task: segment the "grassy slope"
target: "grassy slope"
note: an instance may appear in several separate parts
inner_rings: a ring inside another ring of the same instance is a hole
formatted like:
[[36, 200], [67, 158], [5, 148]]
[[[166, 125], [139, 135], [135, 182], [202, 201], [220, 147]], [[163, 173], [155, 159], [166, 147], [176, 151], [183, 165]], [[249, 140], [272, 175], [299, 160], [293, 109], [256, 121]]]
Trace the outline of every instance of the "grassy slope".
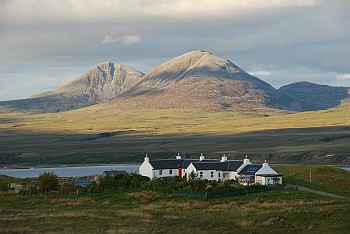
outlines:
[[[317, 190], [328, 192], [344, 196], [350, 197], [350, 172], [345, 170], [327, 166], [313, 166], [306, 165], [302, 166], [290, 166], [276, 167], [275, 169], [280, 173], [284, 175], [284, 182], [288, 183], [295, 184], [307, 187]], [[311, 172], [311, 183], [310, 180], [310, 170]]]
[[[20, 153], [29, 157], [66, 155], [80, 153], [125, 152], [183, 152], [187, 153], [196, 152], [216, 153], [225, 152], [232, 156], [242, 157], [241, 154], [257, 155], [259, 159], [271, 155], [276, 157], [269, 159], [278, 162], [297, 162], [303, 159], [295, 156], [305, 154], [334, 154], [343, 156], [332, 161], [321, 161], [317, 159], [309, 162], [322, 163], [347, 162], [346, 156], [350, 148], [349, 139], [350, 133], [350, 108], [343, 108], [313, 112], [308, 112], [292, 114], [282, 111], [270, 109], [263, 109], [243, 113], [232, 110], [221, 112], [205, 112], [197, 110], [157, 109], [131, 109], [127, 110], [103, 105], [98, 105], [87, 108], [61, 113], [39, 114], [9, 113], [0, 115], [0, 151], [2, 155], [14, 153]], [[91, 141], [85, 140], [103, 132], [120, 132], [115, 136]], [[344, 136], [346, 137], [325, 142], [322, 138]]]
[[[169, 198], [162, 196], [155, 199], [148, 199], [127, 198], [127, 192], [115, 192], [93, 195], [85, 195], [80, 197], [64, 195], [38, 196], [0, 195], [0, 231], [12, 230], [30, 230], [41, 233], [51, 232], [86, 233], [106, 232], [111, 233], [186, 233], [190, 232], [211, 233], [230, 233], [234, 232], [257, 233], [344, 233], [348, 230], [350, 221], [349, 204], [342, 201], [333, 201], [327, 198], [311, 194], [295, 191], [274, 191], [264, 193], [230, 198], [209, 200], [209, 201], [180, 197]], [[283, 220], [277, 225], [264, 226], [262, 223], [272, 217], [280, 216]]]
[[[350, 227], [350, 203], [343, 200], [335, 200], [328, 197], [297, 191], [273, 191], [219, 199], [205, 200], [175, 196], [171, 194], [157, 194], [137, 193], [132, 196], [127, 195], [133, 191], [123, 190], [97, 194], [88, 194], [79, 196], [69, 195], [29, 195], [25, 196], [5, 193], [0, 193], [0, 233], [24, 232], [53, 233], [59, 232], [74, 233], [127, 233], [192, 233], [197, 232], [206, 233], [346, 233]], [[290, 179], [306, 181], [310, 169], [314, 171], [314, 179], [325, 188], [330, 187], [327, 191], [333, 192], [349, 190], [350, 181], [349, 172], [325, 166], [292, 166], [275, 168]], [[261, 224], [270, 218], [279, 216], [282, 220], [279, 224], [266, 226]], [[0, 176], [0, 183], [9, 179]], [[333, 181], [332, 176], [338, 178], [337, 182]]]

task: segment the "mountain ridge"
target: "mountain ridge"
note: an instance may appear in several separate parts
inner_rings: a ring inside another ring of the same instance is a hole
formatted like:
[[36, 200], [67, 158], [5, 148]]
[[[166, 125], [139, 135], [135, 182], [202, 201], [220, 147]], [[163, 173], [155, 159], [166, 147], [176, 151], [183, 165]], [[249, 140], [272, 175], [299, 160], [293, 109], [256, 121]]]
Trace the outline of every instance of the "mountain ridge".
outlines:
[[[147, 101], [151, 102], [156, 100], [158, 102], [146, 106], [167, 106], [170, 101], [178, 108], [190, 108], [189, 102], [193, 101], [207, 103], [203, 109], [223, 110], [229, 107], [238, 108], [244, 105], [252, 105], [252, 108], [267, 105], [267, 106], [286, 110], [301, 111], [299, 103], [292, 98], [282, 93], [275, 89], [269, 84], [249, 74], [237, 66], [227, 59], [212, 54], [205, 51], [191, 51], [170, 60], [157, 66], [150, 72], [141, 79], [129, 90], [123, 94], [124, 100], [128, 97], [133, 98], [145, 95], [153, 95], [154, 98]], [[175, 100], [173, 96], [184, 99], [182, 105]], [[200, 108], [201, 104], [194, 106]], [[143, 108], [139, 103], [137, 106]]]
[[345, 101], [348, 101], [349, 97], [350, 89], [349, 87], [335, 87], [327, 85], [323, 85], [310, 82], [306, 81], [302, 81], [300, 82], [296, 82], [291, 84], [285, 85], [279, 88], [280, 91], [294, 97], [296, 99], [301, 103], [304, 110], [306, 111], [310, 111], [327, 109], [339, 106]]
[[10, 109], [18, 109], [24, 111], [47, 112], [65, 111], [80, 108], [98, 103], [102, 101], [114, 98], [124, 92], [143, 76], [143, 73], [125, 65], [112, 63], [113, 62], [103, 62], [85, 72], [55, 91], [48, 91], [38, 94], [36, 94], [27, 99], [8, 101], [0, 102], [0, 106]]
[[125, 65], [112, 63], [108, 61], [101, 63], [85, 72], [55, 91], [49, 91], [34, 95], [28, 99], [0, 102], [0, 106], [16, 110], [47, 112], [67, 111], [104, 102], [114, 107], [137, 108], [179, 108], [188, 109], [192, 108], [210, 111], [220, 111], [229, 109], [249, 111], [262, 107], [274, 108], [296, 112], [331, 108], [339, 105], [349, 98], [349, 88], [320, 85], [309, 82], [298, 82], [286, 85], [276, 89], [266, 82], [248, 73], [227, 59], [204, 51], [190, 51], [167, 61], [155, 67], [147, 75], [143, 73]]

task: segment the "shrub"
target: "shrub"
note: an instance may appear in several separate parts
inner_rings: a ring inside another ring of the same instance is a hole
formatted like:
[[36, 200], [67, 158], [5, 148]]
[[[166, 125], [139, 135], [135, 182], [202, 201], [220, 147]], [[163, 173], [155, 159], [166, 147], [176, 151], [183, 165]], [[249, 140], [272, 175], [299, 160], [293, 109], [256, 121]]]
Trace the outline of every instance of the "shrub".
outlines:
[[41, 174], [40, 173], [38, 180], [39, 183], [38, 184], [40, 189], [43, 191], [47, 192], [51, 190], [55, 190], [59, 184], [57, 175], [51, 172], [45, 172]]

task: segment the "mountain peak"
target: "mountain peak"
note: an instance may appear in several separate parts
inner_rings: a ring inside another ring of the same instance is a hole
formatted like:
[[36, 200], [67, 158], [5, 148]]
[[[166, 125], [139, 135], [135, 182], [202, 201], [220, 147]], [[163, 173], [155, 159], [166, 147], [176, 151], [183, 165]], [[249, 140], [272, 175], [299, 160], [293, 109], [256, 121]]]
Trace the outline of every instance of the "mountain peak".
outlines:
[[151, 101], [144, 101], [140, 102], [140, 106], [150, 105], [151, 106], [169, 106], [189, 108], [194, 106], [207, 109], [219, 109], [226, 108], [230, 106], [246, 106], [250, 105], [257, 106], [267, 105], [278, 108], [300, 110], [297, 103], [293, 103], [293, 99], [280, 93], [267, 83], [249, 74], [237, 66], [227, 59], [210, 53], [205, 51], [192, 51], [174, 58], [156, 67], [149, 73], [141, 79], [138, 83], [125, 93], [124, 97], [130, 97], [148, 98], [143, 94], [148, 94], [152, 96]]

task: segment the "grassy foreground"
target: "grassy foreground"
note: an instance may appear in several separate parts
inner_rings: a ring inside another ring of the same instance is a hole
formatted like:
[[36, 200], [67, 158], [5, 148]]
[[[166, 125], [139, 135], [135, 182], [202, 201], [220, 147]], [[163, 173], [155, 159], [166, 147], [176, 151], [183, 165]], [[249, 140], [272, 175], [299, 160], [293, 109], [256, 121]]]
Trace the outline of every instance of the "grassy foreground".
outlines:
[[[137, 192], [126, 191], [84, 195], [79, 197], [66, 195], [34, 196], [8, 195], [0, 194], [0, 232], [7, 233], [25, 231], [43, 233], [53, 232], [68, 233], [190, 233], [198, 232], [203, 233], [233, 233], [237, 232], [254, 233], [346, 233], [350, 225], [350, 204], [340, 200], [333, 200], [315, 195], [296, 191], [276, 191], [222, 199], [200, 200], [168, 194], [158, 194], [150, 192]], [[271, 217], [274, 221], [268, 221]]]
[[[123, 190], [92, 194], [74, 195], [55, 194], [51, 195], [22, 195], [9, 192], [0, 192], [0, 233], [144, 233], [256, 233], [347, 233], [350, 227], [350, 201], [336, 199], [300, 191], [287, 190], [283, 191], [272, 191], [225, 198], [204, 200], [170, 194], [125, 189]], [[348, 196], [350, 189], [350, 172], [335, 168], [320, 166], [289, 166], [274, 168], [279, 172], [285, 174], [286, 181], [307, 181], [307, 173], [310, 169], [314, 171], [314, 185], [321, 190]], [[0, 184], [13, 182], [19, 180], [0, 175]], [[333, 178], [338, 178], [336, 183]]]

